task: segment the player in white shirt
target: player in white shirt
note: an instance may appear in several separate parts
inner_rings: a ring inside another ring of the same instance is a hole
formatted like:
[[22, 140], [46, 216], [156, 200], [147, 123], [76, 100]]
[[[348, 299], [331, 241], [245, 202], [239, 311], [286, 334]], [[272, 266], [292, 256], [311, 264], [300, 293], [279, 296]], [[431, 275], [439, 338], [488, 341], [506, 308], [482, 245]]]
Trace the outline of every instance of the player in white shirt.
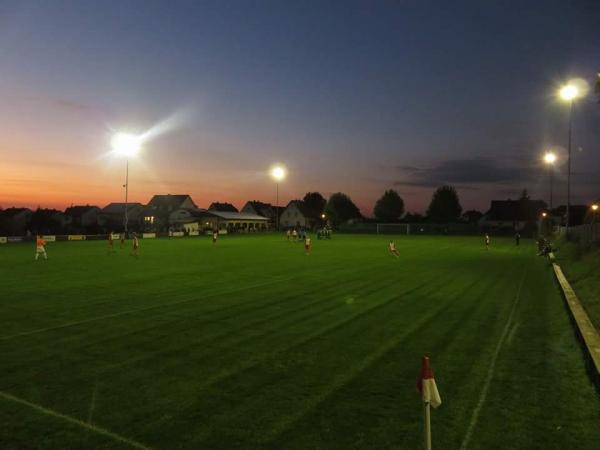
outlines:
[[489, 234], [486, 233], [485, 236], [485, 242], [486, 250], [489, 250], [490, 244], [490, 238]]
[[397, 257], [399, 257], [399, 253], [398, 252], [394, 241], [390, 241], [388, 247], [390, 254], [393, 255]]

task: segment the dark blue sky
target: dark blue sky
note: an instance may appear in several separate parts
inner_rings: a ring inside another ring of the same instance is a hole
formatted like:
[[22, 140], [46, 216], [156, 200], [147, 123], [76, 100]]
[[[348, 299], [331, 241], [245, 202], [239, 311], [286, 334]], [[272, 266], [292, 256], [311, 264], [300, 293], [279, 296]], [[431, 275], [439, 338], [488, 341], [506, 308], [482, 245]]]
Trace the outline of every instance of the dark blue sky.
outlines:
[[[560, 83], [578, 76], [593, 84], [600, 67], [600, 1], [296, 1], [182, 2], [120, 1], [0, 1], [0, 155], [6, 163], [0, 173], [0, 204], [57, 206], [84, 201], [101, 203], [120, 200], [121, 162], [100, 157], [107, 151], [111, 130], [124, 129], [141, 132], [170, 117], [166, 132], [147, 142], [142, 159], [132, 166], [132, 196], [144, 203], [152, 193], [191, 193], [202, 207], [215, 200], [241, 203], [253, 197], [272, 202], [273, 187], [265, 172], [274, 161], [285, 162], [291, 174], [281, 189], [284, 200], [302, 196], [307, 190], [345, 191], [369, 214], [375, 199], [388, 187], [399, 189], [410, 210], [425, 210], [434, 187], [449, 182], [458, 188], [464, 208], [486, 208], [491, 198], [514, 198], [525, 187], [537, 197], [548, 198], [547, 180], [538, 159], [549, 146], [565, 152], [567, 108], [554, 95]], [[600, 106], [592, 94], [576, 103], [573, 200], [584, 203], [600, 196]], [[564, 157], [560, 157], [555, 199], [564, 200]]]

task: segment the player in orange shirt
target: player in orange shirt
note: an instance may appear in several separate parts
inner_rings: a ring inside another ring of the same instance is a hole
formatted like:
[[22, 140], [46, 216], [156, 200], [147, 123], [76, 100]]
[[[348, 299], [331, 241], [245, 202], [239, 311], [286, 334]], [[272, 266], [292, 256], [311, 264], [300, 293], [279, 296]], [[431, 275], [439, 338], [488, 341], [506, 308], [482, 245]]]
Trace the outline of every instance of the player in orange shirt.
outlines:
[[36, 242], [36, 247], [35, 260], [38, 260], [40, 254], [43, 254], [45, 260], [47, 260], [47, 254], [45, 249], [46, 243], [46, 242], [42, 237], [41, 235], [37, 235]]

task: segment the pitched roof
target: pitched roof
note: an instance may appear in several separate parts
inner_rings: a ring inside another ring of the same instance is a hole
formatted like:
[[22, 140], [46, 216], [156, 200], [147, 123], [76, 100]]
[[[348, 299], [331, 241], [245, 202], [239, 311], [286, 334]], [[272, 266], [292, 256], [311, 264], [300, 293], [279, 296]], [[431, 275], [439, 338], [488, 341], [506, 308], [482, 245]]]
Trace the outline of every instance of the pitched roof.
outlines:
[[184, 201], [189, 198], [195, 206], [195, 204], [189, 195], [185, 194], [175, 195], [168, 194], [166, 195], [154, 195], [148, 204], [148, 206], [154, 206], [160, 209], [167, 209], [174, 210], [180, 208]]
[[[102, 209], [102, 213], [124, 213], [125, 209], [125, 203], [120, 203], [114, 202], [116, 203], [111, 203], [106, 206]], [[140, 203], [127, 203], [127, 212], [140, 209], [144, 206]]]
[[65, 214], [70, 216], [73, 217], [79, 217], [85, 213], [91, 210], [96, 209], [100, 209], [100, 208], [96, 206], [86, 205], [84, 206], [72, 206], [68, 208], [65, 210]]
[[230, 212], [216, 211], [208, 211], [211, 215], [227, 220], [256, 220], [267, 221], [270, 220], [266, 217], [258, 215], [245, 213], [235, 212]]
[[293, 205], [297, 206], [296, 207], [301, 213], [305, 218], [314, 218], [314, 215], [310, 213], [310, 212], [305, 203], [303, 200], [293, 200], [288, 203], [286, 209]]
[[230, 203], [226, 203], [214, 202], [209, 206], [208, 210], [211, 211], [232, 212], [238, 212], [238, 209]]
[[32, 212], [30, 209], [26, 208], [8, 208], [0, 212], [0, 214], [7, 218], [11, 218], [16, 216], [24, 212]]

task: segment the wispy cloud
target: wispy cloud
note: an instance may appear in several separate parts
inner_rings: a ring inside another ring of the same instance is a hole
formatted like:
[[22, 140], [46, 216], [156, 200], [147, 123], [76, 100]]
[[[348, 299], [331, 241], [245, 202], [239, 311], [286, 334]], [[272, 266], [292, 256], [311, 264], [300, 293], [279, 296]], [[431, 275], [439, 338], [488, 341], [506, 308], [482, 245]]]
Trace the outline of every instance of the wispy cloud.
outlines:
[[430, 166], [419, 167], [415, 166], [396, 166], [402, 177], [394, 183], [399, 186], [434, 187], [444, 184], [453, 184], [464, 189], [477, 189], [477, 185], [484, 184], [511, 184], [526, 181], [537, 175], [539, 171], [537, 167], [524, 164], [507, 164], [497, 159], [491, 158], [464, 158], [445, 160]]

